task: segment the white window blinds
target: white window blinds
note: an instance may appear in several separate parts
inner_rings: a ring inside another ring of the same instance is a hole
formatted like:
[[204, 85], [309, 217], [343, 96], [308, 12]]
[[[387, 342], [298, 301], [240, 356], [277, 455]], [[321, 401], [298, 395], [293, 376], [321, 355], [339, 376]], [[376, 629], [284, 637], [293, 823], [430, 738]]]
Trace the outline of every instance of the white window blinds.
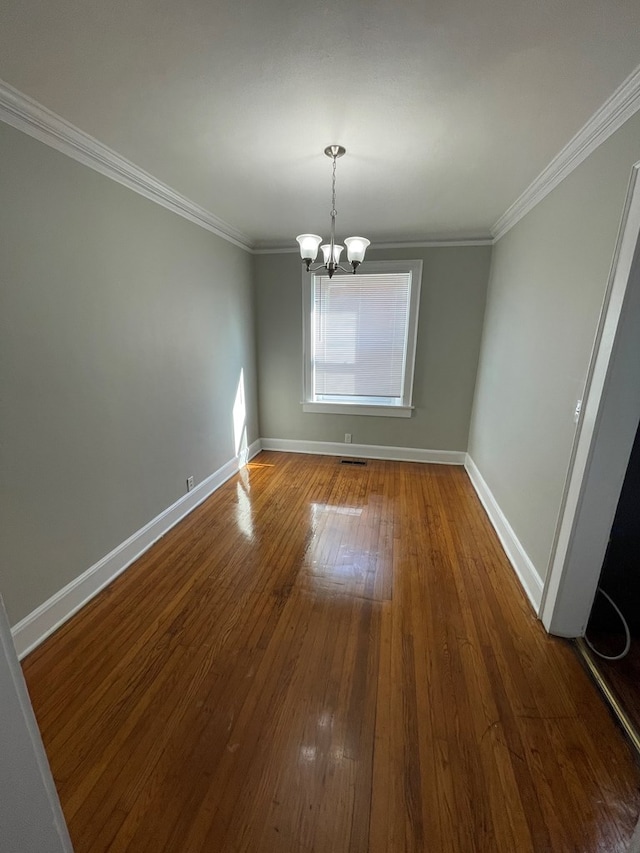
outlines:
[[391, 272], [387, 274], [367, 274], [335, 276], [331, 280], [326, 276], [313, 276], [311, 337], [312, 343], [313, 396], [316, 401], [341, 401], [401, 405], [403, 401], [411, 293], [411, 272]]

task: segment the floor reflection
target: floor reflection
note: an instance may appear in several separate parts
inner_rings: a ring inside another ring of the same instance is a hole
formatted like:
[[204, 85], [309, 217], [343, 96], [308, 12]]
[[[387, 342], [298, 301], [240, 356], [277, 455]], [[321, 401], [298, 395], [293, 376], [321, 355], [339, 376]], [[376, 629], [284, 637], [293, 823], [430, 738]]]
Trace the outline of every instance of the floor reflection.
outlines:
[[303, 568], [310, 586], [315, 590], [376, 598], [382, 596], [385, 575], [391, 568], [392, 520], [385, 517], [382, 501], [371, 495], [366, 506], [341, 505], [314, 502], [310, 504], [309, 519], [311, 534]]
[[250, 496], [250, 480], [247, 471], [244, 469], [240, 471], [239, 480], [236, 485], [237, 504], [236, 505], [236, 521], [239, 529], [248, 540], [252, 542], [254, 538], [253, 511]]

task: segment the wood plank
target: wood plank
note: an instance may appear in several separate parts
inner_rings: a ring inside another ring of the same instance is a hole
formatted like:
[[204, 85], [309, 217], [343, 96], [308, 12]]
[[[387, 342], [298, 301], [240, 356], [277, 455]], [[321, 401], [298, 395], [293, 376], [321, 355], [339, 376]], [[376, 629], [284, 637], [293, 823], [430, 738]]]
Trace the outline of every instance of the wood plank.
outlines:
[[547, 636], [532, 612], [464, 471], [456, 467], [373, 461], [362, 467], [340, 465], [338, 459], [264, 452], [174, 529], [26, 660], [23, 665], [76, 851], [245, 851], [249, 853], [466, 853], [517, 849], [518, 853], [624, 851], [638, 814], [640, 774], [632, 754], [567, 642]]

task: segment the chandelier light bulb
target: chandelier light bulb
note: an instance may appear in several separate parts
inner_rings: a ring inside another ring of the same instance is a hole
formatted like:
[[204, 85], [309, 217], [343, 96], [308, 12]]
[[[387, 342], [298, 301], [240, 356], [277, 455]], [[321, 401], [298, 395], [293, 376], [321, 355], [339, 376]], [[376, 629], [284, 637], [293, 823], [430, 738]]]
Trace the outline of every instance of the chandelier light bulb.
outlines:
[[369, 240], [365, 238], [355, 236], [344, 239], [347, 250], [347, 255], [349, 262], [358, 264], [362, 262], [367, 248], [370, 244]]
[[318, 248], [323, 239], [319, 236], [314, 234], [303, 234], [296, 237], [297, 242], [299, 243], [302, 260], [313, 262], [316, 258], [318, 253]]
[[327, 268], [331, 262], [336, 266], [339, 264], [341, 254], [345, 246], [338, 244], [333, 244], [333, 257], [331, 257], [331, 244], [325, 244], [320, 247], [323, 254], [324, 264]]

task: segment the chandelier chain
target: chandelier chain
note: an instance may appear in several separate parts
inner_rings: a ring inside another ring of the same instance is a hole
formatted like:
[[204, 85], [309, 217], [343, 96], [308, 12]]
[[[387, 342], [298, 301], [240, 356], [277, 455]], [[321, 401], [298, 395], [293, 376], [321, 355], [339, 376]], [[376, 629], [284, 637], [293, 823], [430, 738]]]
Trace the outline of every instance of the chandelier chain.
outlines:
[[336, 197], [336, 173], [337, 159], [334, 155], [333, 159], [332, 180], [332, 205], [331, 216], [334, 217], [337, 215], [335, 199]]

